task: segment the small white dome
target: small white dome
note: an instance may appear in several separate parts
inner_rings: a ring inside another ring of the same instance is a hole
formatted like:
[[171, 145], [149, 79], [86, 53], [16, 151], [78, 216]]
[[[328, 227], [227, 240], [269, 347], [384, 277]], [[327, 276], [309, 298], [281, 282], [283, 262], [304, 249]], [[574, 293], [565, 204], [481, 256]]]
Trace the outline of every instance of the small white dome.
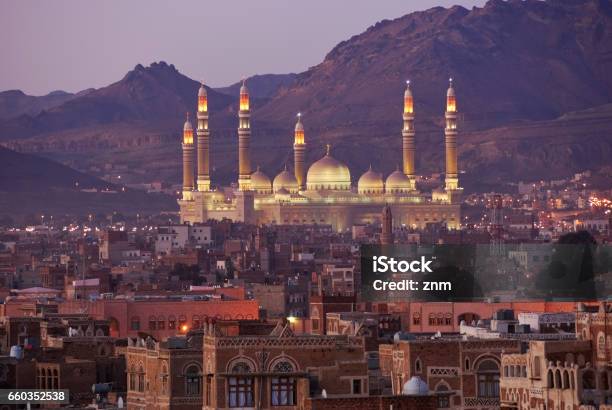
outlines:
[[272, 192], [272, 184], [270, 180], [266, 174], [261, 171], [258, 166], [257, 169], [251, 176], [251, 189], [257, 193], [268, 194]]
[[410, 395], [415, 396], [413, 395], [421, 396], [429, 394], [429, 389], [427, 383], [417, 376], [412, 376], [410, 380], [409, 380], [403, 385], [402, 392], [403, 395]]
[[199, 97], [206, 96], [207, 94], [204, 84], [202, 82], [200, 89], [199, 87], [198, 95]]
[[410, 81], [405, 82], [407, 83], [406, 89], [404, 94], [404, 98], [408, 98], [413, 96], [412, 95], [410, 87]]
[[385, 191], [389, 193], [393, 193], [406, 192], [410, 191], [410, 180], [399, 168], [388, 176], [385, 185]]
[[454, 97], [455, 95], [455, 91], [453, 87], [453, 78], [449, 79], [449, 87], [447, 91], [447, 97]]
[[289, 172], [285, 166], [285, 169], [276, 176], [273, 181], [273, 189], [274, 193], [278, 193], [281, 189], [285, 189], [290, 193], [297, 193], [299, 189], [298, 183], [293, 173]]
[[184, 131], [193, 131], [193, 128], [191, 122], [190, 123], [188, 116], [184, 124]]

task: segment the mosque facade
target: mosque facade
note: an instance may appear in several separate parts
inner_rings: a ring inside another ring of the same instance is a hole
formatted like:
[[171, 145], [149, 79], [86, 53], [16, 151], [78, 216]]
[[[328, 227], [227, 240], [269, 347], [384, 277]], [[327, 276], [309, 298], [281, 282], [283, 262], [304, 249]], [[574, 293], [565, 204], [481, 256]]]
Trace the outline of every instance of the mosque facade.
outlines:
[[188, 117], [183, 125], [183, 194], [179, 201], [181, 223], [203, 223], [212, 219], [220, 220], [224, 219], [255, 224], [325, 224], [340, 232], [356, 225], [381, 222], [381, 210], [388, 206], [392, 213], [394, 226], [421, 229], [432, 223], [444, 224], [451, 229], [459, 229], [461, 220], [460, 207], [462, 190], [459, 186], [457, 164], [457, 116], [455, 91], [451, 79], [446, 98], [445, 156], [446, 162], [444, 187], [428, 193], [418, 191], [416, 186], [415, 163], [415, 140], [413, 96], [408, 81], [404, 96], [402, 143], [403, 166], [386, 177], [371, 167], [354, 184], [348, 166], [333, 157], [329, 144], [325, 155], [307, 168], [305, 163], [306, 143], [304, 125], [299, 113], [294, 134], [294, 162], [292, 171], [285, 166], [272, 180], [259, 169], [252, 171], [250, 157], [250, 119], [249, 92], [244, 82], [240, 90], [238, 140], [238, 179], [234, 189], [213, 189], [210, 176], [210, 135], [208, 127], [208, 101], [205, 86], [201, 86], [198, 93], [197, 127], [195, 131]]

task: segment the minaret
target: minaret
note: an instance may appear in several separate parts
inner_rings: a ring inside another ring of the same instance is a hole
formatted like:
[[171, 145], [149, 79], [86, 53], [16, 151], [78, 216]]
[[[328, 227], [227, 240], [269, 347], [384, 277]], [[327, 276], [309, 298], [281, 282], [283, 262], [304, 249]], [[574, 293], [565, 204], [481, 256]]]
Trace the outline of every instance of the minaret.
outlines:
[[189, 113], [187, 113], [187, 117], [184, 124], [182, 148], [183, 152], [183, 191], [182, 200], [193, 200], [194, 180], [194, 149], [193, 128], [191, 123], [189, 120]]
[[306, 148], [304, 133], [304, 129], [303, 125], [301, 121], [301, 113], [297, 114], [298, 119], [295, 126], [294, 137], [294, 169], [295, 177], [298, 183], [298, 189], [301, 191], [305, 189], [305, 146]]
[[446, 107], [445, 120], [446, 118], [445, 137], [446, 174], [445, 181], [445, 189], [448, 191], [458, 189], [457, 153], [457, 115], [455, 91], [453, 87], [452, 77], [449, 81], [449, 87], [447, 91]]
[[415, 190], [416, 188], [414, 170], [415, 172], [415, 141], [414, 118], [413, 98], [410, 87], [410, 82], [408, 79], [404, 97], [403, 125], [402, 136], [403, 166], [403, 171], [410, 181], [410, 189]]
[[251, 173], [250, 156], [250, 119], [249, 96], [245, 81], [244, 79], [240, 91], [239, 114], [239, 126], [238, 130], [239, 142], [239, 177], [238, 181], [240, 190], [250, 190], [250, 177]]
[[202, 83], [198, 93], [197, 129], [197, 187], [198, 191], [210, 191], [210, 147], [208, 117], [208, 110], [207, 93], [203, 83]]
[[380, 245], [389, 245], [393, 244], [393, 219], [390, 206], [386, 204], [382, 211], [382, 230], [380, 238]]

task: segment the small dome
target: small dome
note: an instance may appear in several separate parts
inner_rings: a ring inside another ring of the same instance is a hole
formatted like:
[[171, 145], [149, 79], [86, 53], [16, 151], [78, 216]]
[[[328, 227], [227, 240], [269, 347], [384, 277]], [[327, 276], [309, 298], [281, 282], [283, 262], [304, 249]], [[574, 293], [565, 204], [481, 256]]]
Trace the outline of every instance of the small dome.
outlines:
[[193, 128], [191, 122], [189, 120], [189, 116], [187, 116], [187, 118], [184, 124], [184, 131], [193, 131]]
[[243, 80], [242, 83], [240, 90], [240, 94], [248, 94], [248, 90], [246, 86], [246, 80]]
[[199, 97], [206, 96], [207, 94], [206, 89], [203, 83], [202, 82], [200, 89], [199, 87], [198, 95]]
[[350, 190], [351, 186], [351, 182], [350, 171], [346, 165], [332, 157], [330, 153], [330, 148], [328, 145], [326, 155], [321, 159], [312, 164], [308, 170], [307, 175], [307, 190]]
[[374, 171], [370, 165], [369, 170], [364, 173], [358, 180], [358, 193], [362, 194], [375, 193], [382, 193], [384, 190], [384, 184], [382, 174]]
[[447, 97], [453, 97], [455, 96], [455, 92], [453, 86], [453, 80], [451, 77], [449, 80], [449, 87], [447, 91]]
[[429, 389], [427, 383], [417, 376], [413, 376], [403, 385], [402, 392], [403, 395], [414, 395], [421, 396], [429, 394]]
[[258, 193], [272, 193], [272, 185], [271, 181], [267, 175], [261, 171], [259, 166], [256, 171], [251, 175], [251, 189]]
[[304, 131], [304, 128], [301, 119], [301, 115], [302, 114], [298, 113], [298, 119], [295, 126], [295, 131]]
[[409, 80], [405, 83], [407, 83], [406, 89], [405, 91], [404, 98], [411, 98], [412, 96], [411, 90], [410, 87], [410, 82]]
[[295, 177], [292, 173], [288, 171], [286, 167], [282, 172], [281, 172], [274, 178], [273, 185], [273, 191], [276, 193], [283, 189], [287, 190], [291, 193], [297, 193], [299, 188], [298, 183]]
[[406, 192], [410, 191], [410, 181], [408, 177], [402, 172], [398, 169], [392, 173], [388, 176], [385, 185], [385, 191], [391, 193]]

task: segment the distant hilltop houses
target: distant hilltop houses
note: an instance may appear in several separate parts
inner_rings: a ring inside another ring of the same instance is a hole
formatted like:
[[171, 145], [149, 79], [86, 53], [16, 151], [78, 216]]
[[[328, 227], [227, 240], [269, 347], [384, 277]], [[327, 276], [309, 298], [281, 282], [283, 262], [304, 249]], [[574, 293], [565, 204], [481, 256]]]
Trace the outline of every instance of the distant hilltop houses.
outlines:
[[220, 220], [226, 218], [236, 221], [258, 224], [328, 224], [339, 232], [357, 224], [379, 222], [381, 209], [387, 204], [393, 212], [395, 225], [422, 229], [429, 223], [441, 223], [452, 229], [458, 229], [461, 223], [460, 204], [463, 190], [459, 187], [457, 163], [457, 107], [455, 91], [451, 79], [446, 98], [446, 126], [444, 131], [445, 139], [446, 170], [443, 189], [436, 189], [428, 195], [416, 189], [415, 162], [415, 139], [413, 95], [408, 81], [404, 95], [402, 142], [402, 166], [384, 180], [373, 164], [359, 179], [355, 188], [348, 167], [332, 155], [332, 147], [328, 144], [325, 156], [308, 167], [304, 164], [307, 145], [305, 129], [300, 113], [294, 131], [294, 161], [292, 170], [285, 166], [273, 180], [257, 167], [254, 172], [250, 158], [251, 137], [249, 93], [245, 82], [240, 88], [238, 142], [238, 174], [237, 188], [228, 195], [226, 191], [212, 190], [210, 174], [211, 161], [208, 98], [204, 84], [199, 89], [195, 131], [188, 117], [183, 126], [183, 178], [182, 197], [179, 201], [181, 222], [200, 223], [212, 219]]

